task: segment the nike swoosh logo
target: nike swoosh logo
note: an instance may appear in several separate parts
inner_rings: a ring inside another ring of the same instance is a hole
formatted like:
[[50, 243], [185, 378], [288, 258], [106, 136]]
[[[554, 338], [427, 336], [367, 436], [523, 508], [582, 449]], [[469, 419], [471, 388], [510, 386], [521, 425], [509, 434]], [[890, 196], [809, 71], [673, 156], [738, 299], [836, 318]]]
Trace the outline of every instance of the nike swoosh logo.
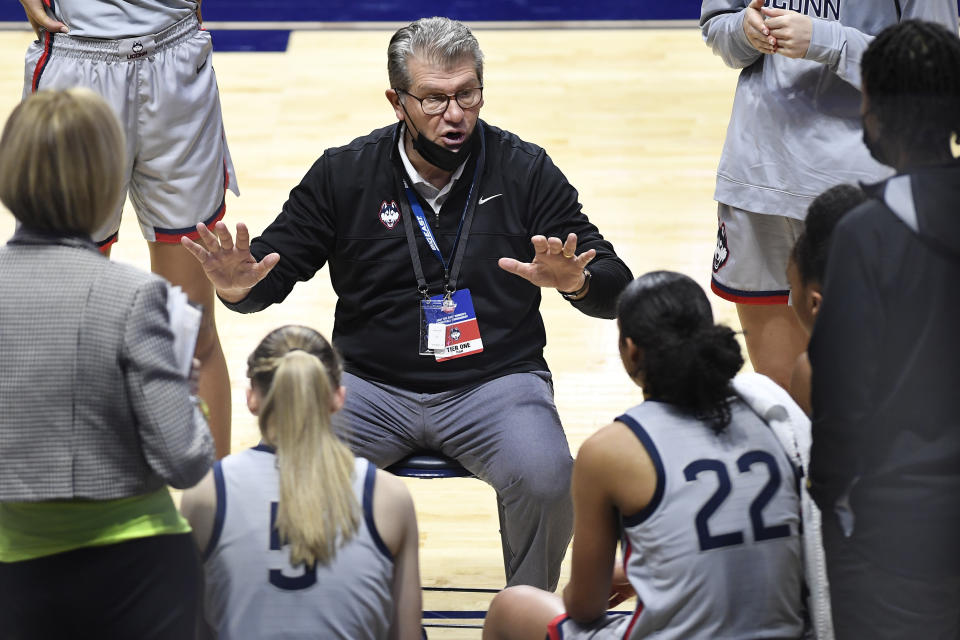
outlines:
[[487, 198], [481, 197], [478, 201], [478, 205], [481, 205], [488, 201], [501, 196], [504, 195], [501, 193], [490, 196], [486, 197]]
[[199, 74], [203, 68], [204, 68], [208, 61], [209, 57], [203, 61], [203, 63], [196, 68], [197, 74]]

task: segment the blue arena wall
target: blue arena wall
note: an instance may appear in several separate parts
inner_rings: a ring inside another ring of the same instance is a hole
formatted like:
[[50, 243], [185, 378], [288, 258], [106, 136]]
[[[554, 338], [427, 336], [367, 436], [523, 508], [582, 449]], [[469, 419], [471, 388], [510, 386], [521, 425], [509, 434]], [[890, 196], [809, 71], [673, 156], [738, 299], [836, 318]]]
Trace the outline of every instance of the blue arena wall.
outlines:
[[[358, 0], [204, 0], [203, 5], [204, 19], [212, 21], [303, 22], [402, 22], [432, 15], [444, 15], [466, 21], [547, 21], [570, 20], [695, 20], [699, 17], [700, 0], [453, 0], [446, 2], [423, 0], [392, 1]], [[23, 11], [19, 3], [8, 0], [0, 3], [0, 22], [23, 22]]]
[[[700, 0], [594, 0], [585, 2], [568, 0], [453, 0], [441, 3], [434, 0], [381, 1], [357, 0], [203, 0], [203, 16], [213, 32], [215, 45], [218, 51], [282, 51], [286, 49], [290, 28], [296, 28], [296, 23], [313, 23], [307, 27], [313, 29], [318, 22], [335, 29], [337, 23], [405, 23], [425, 16], [442, 15], [468, 22], [528, 23], [566, 21], [648, 21], [695, 20], [699, 17]], [[25, 21], [20, 4], [8, 0], [0, 3], [0, 22], [15, 23]], [[246, 22], [259, 24], [244, 28]], [[231, 23], [227, 29], [223, 23]]]
[[[601, 0], [583, 1], [561, 0], [454, 0], [442, 2], [423, 0], [393, 1], [334, 0], [203, 0], [203, 18], [210, 21], [303, 22], [394, 22], [411, 21], [423, 16], [444, 15], [465, 21], [542, 21], [575, 20], [693, 20], [699, 16], [700, 0]], [[0, 1], [0, 22], [22, 21], [24, 15], [20, 4], [11, 0]]]
[[650, 20], [697, 19], [700, 11], [700, 0], [593, 0], [588, 2], [564, 0], [457, 0], [441, 3], [422, 0], [382, 2], [371, 1], [329, 0], [318, 2], [299, 0], [273, 0], [269, 2], [258, 2], [250, 0], [232, 0], [225, 2], [215, 0], [203, 3], [204, 19], [217, 20], [358, 22], [373, 21], [411, 21], [424, 16], [443, 15], [465, 21], [548, 21], [571, 20]]

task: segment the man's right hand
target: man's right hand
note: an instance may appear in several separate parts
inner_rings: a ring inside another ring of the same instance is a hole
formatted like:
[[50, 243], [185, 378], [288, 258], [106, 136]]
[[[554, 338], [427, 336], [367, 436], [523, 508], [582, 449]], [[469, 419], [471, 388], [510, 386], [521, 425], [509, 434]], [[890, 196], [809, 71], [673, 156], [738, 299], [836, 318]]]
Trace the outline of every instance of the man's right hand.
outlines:
[[41, 29], [54, 33], [67, 33], [69, 30], [66, 25], [47, 16], [41, 0], [19, 0], [25, 9], [26, 16], [39, 39], [41, 36]]
[[777, 42], [764, 23], [764, 17], [761, 11], [764, 4], [764, 0], [752, 0], [744, 11], [743, 22], [743, 30], [751, 46], [763, 54], [772, 54], [776, 53], [777, 47]]
[[201, 264], [208, 278], [216, 289], [219, 296], [228, 302], [237, 302], [245, 298], [253, 287], [265, 277], [280, 260], [279, 254], [275, 252], [267, 255], [258, 263], [251, 253], [249, 232], [243, 223], [237, 223], [235, 244], [226, 226], [222, 221], [217, 221], [212, 232], [202, 223], [197, 224], [200, 245], [184, 235], [181, 239], [181, 243]]

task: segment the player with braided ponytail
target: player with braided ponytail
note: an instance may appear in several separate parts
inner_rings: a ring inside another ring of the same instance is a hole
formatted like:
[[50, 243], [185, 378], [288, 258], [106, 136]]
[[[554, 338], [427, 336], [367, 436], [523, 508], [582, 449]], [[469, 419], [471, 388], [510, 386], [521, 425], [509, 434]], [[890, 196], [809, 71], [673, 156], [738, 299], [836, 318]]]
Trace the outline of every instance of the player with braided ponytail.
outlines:
[[403, 482], [353, 454], [331, 429], [331, 415], [343, 406], [346, 391], [341, 385], [342, 362], [325, 338], [309, 327], [285, 326], [268, 333], [248, 359], [247, 407], [258, 417], [262, 438], [261, 445], [223, 459], [197, 488], [184, 495], [182, 509], [204, 554], [207, 580], [206, 619], [221, 637], [242, 638], [305, 637], [346, 639], [420, 638], [420, 587], [417, 555], [418, 537], [412, 502]]
[[895, 177], [864, 188], [870, 199], [843, 218], [834, 229], [820, 308], [808, 350], [812, 371], [812, 435], [810, 492], [823, 513], [823, 534], [837, 640], [867, 638], [960, 638], [960, 429], [955, 397], [960, 384], [959, 295], [960, 261], [960, 167], [955, 149], [960, 131], [960, 40], [955, 29], [908, 20], [880, 33], [862, 57], [864, 138], [875, 157], [897, 169]]
[[881, 33], [863, 57], [863, 84], [868, 99], [864, 101], [865, 120], [875, 131], [874, 135], [863, 134], [868, 148], [885, 163], [895, 167], [946, 162], [954, 159], [950, 142], [960, 135], [960, 70], [955, 62], [960, 56], [960, 39], [952, 32], [937, 24], [915, 20], [904, 22], [898, 29], [889, 29]]

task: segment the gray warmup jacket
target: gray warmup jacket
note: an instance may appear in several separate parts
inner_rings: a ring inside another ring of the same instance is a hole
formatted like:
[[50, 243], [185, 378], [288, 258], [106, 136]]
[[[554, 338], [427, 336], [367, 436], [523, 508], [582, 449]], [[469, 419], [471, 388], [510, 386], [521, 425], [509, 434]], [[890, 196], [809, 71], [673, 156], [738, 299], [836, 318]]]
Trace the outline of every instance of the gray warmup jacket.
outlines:
[[718, 170], [715, 198], [718, 202], [753, 212], [803, 219], [810, 202], [826, 189], [839, 183], [878, 182], [894, 173], [871, 158], [863, 142], [860, 115], [860, 61], [872, 38], [885, 28], [905, 19], [919, 19], [941, 23], [956, 32], [958, 25], [957, 0], [766, 0], [766, 6], [799, 11], [813, 18], [813, 31], [806, 59], [793, 59], [778, 55], [763, 55], [750, 45], [743, 30], [744, 11], [750, 0], [703, 0], [700, 21], [704, 42], [731, 67], [741, 69], [726, 139]]

